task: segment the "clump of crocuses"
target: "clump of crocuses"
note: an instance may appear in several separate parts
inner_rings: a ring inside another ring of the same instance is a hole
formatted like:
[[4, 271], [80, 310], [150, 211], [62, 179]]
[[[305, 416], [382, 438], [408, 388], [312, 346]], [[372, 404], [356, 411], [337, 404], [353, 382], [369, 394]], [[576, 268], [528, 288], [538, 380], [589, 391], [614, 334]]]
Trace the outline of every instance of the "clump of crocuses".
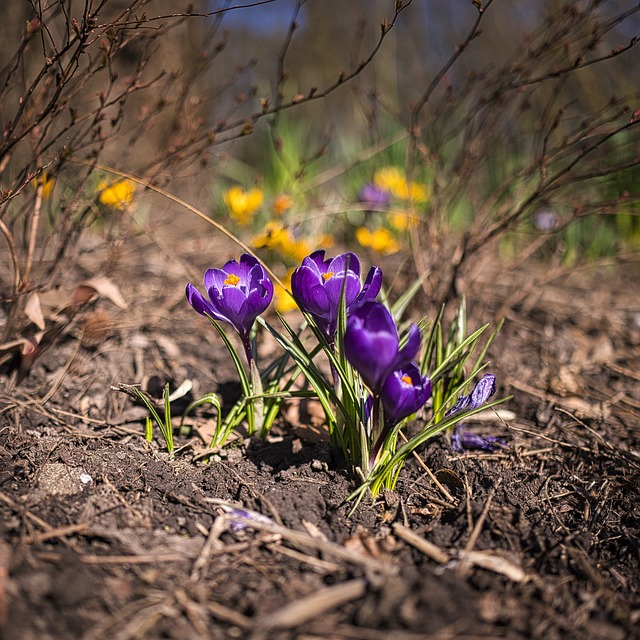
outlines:
[[[367, 488], [376, 494], [382, 486], [393, 487], [406, 458], [425, 440], [446, 428], [453, 429], [457, 423], [483, 406], [492, 406], [487, 401], [495, 390], [495, 379], [489, 375], [483, 377], [468, 396], [459, 394], [482, 368], [478, 362], [472, 367], [468, 379], [446, 379], [451, 370], [462, 371], [483, 330], [479, 330], [458, 344], [442, 344], [434, 351], [434, 331], [428, 337], [423, 358], [419, 359], [422, 337], [418, 324], [411, 324], [401, 332], [398, 322], [388, 307], [376, 300], [382, 287], [383, 273], [376, 265], [370, 268], [363, 283], [360, 262], [356, 254], [349, 252], [328, 259], [322, 250], [311, 253], [293, 273], [291, 279], [292, 295], [313, 331], [317, 344], [309, 343], [303, 327], [295, 330], [283, 317], [279, 319], [284, 330], [277, 329], [262, 316], [273, 298], [273, 284], [265, 269], [255, 257], [244, 253], [238, 261], [231, 260], [222, 267], [207, 270], [204, 277], [205, 298], [191, 283], [186, 286], [187, 299], [196, 312], [208, 317], [225, 340], [240, 374], [244, 397], [231, 422], [227, 419], [224, 425], [235, 424], [246, 415], [250, 434], [257, 425], [265, 436], [284, 399], [310, 396], [308, 391], [292, 384], [302, 372], [324, 410], [328, 430], [332, 440], [361, 471], [364, 483], [354, 496], [360, 499]], [[283, 349], [284, 355], [266, 369], [262, 377], [258, 370], [250, 336], [256, 320], [271, 333]], [[437, 407], [435, 391], [431, 416], [419, 422], [419, 431], [402, 446], [398, 446], [398, 432], [406, 419], [421, 412], [432, 396], [433, 384], [438, 384]], [[251, 372], [249, 380], [232, 345], [219, 323], [231, 324], [240, 337]], [[332, 376], [327, 376], [322, 353], [329, 363]], [[406, 296], [401, 308], [405, 308], [411, 298]], [[431, 378], [428, 371], [431, 366], [434, 373]]]

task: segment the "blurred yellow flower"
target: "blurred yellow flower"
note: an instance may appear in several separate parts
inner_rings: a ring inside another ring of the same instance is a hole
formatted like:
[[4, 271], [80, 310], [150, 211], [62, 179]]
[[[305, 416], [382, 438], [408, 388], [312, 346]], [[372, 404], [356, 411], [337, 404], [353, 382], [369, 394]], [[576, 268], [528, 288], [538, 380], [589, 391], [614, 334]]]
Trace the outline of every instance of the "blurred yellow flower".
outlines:
[[412, 202], [419, 203], [425, 202], [429, 199], [430, 193], [429, 187], [423, 183], [413, 182], [408, 182], [405, 175], [399, 168], [388, 166], [380, 169], [374, 175], [374, 184], [379, 188], [390, 192], [395, 198], [403, 200], [411, 200]]
[[263, 232], [253, 237], [251, 243], [254, 248], [267, 248], [272, 250], [276, 250], [280, 247], [282, 243], [287, 241], [289, 231], [285, 229], [281, 223], [272, 221], [266, 224]]
[[246, 191], [241, 187], [235, 186], [229, 189], [224, 196], [224, 201], [229, 210], [231, 217], [242, 226], [247, 226], [251, 221], [252, 215], [261, 207], [264, 197], [262, 190], [256, 188]]
[[332, 248], [335, 244], [335, 239], [332, 235], [328, 234], [322, 234], [317, 240], [316, 244], [319, 249], [328, 249]]
[[428, 201], [431, 194], [430, 189], [428, 186], [422, 183], [412, 182], [408, 184], [407, 199], [413, 202], [418, 203], [422, 203]]
[[307, 241], [301, 239], [299, 240], [295, 240], [287, 247], [282, 252], [286, 254], [297, 261], [300, 262], [307, 256], [312, 252], [312, 248]]
[[394, 210], [388, 215], [389, 222], [393, 228], [399, 231], [404, 231], [417, 225], [417, 218], [415, 214], [402, 210]]
[[285, 194], [281, 194], [276, 197], [273, 202], [273, 211], [276, 216], [279, 216], [292, 207], [293, 203], [293, 199], [289, 195]]
[[385, 255], [390, 255], [398, 252], [401, 248], [401, 246], [388, 229], [381, 228], [371, 231], [365, 227], [359, 227], [355, 232], [357, 241], [361, 246], [369, 248], [378, 253]]
[[253, 238], [251, 242], [253, 247], [260, 249], [265, 248], [291, 258], [297, 261], [300, 261], [312, 252], [310, 246], [306, 241], [301, 239], [296, 239], [290, 228], [285, 228], [280, 222], [272, 222], [267, 223], [264, 231]]
[[98, 189], [100, 192], [99, 199], [100, 203], [122, 211], [127, 210], [132, 201], [135, 193], [136, 185], [132, 180], [124, 179], [114, 183], [100, 182]]
[[54, 177], [49, 177], [45, 170], [38, 178], [34, 178], [31, 183], [34, 188], [36, 188], [40, 185], [42, 185], [42, 198], [45, 199], [49, 198], [51, 194], [56, 181]]
[[274, 300], [275, 308], [281, 313], [286, 313], [294, 310], [298, 308], [296, 303], [293, 297], [289, 291], [290, 287], [291, 277], [293, 270], [289, 270], [285, 277], [282, 278], [282, 282], [287, 288], [281, 286], [277, 283], [275, 283], [274, 290]]
[[402, 171], [396, 167], [388, 166], [380, 169], [374, 174], [374, 184], [380, 189], [391, 192], [395, 197], [403, 197], [398, 194], [404, 191], [406, 187], [406, 180]]

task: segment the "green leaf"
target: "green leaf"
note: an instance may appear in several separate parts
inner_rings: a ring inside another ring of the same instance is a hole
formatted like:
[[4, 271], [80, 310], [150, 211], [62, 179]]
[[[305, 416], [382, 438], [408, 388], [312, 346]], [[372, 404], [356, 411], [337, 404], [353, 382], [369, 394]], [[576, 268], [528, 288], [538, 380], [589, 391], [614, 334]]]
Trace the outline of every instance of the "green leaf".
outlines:
[[182, 416], [181, 423], [182, 427], [186, 418], [195, 408], [204, 404], [212, 404], [216, 410], [216, 426], [214, 435], [209, 447], [222, 446], [226, 441], [233, 430], [223, 429], [222, 418], [222, 408], [220, 398], [214, 393], [210, 393], [191, 402], [185, 410]]
[[[145, 406], [157, 424], [163, 437], [168, 453], [172, 454], [174, 450], [173, 433], [171, 424], [170, 405], [168, 389], [168, 383], [163, 394], [165, 410], [165, 419], [161, 418], [156, 409], [153, 402], [146, 393], [145, 393], [135, 385], [119, 384], [117, 388], [122, 391], [140, 400]], [[151, 430], [149, 426], [149, 418], [147, 417], [145, 424], [145, 437], [150, 441]], [[169, 416], [167, 421], [166, 415]]]
[[171, 412], [170, 395], [169, 382], [165, 386], [163, 393], [164, 407], [164, 422], [159, 423], [161, 431], [165, 440], [168, 452], [171, 454], [174, 450], [173, 431]]

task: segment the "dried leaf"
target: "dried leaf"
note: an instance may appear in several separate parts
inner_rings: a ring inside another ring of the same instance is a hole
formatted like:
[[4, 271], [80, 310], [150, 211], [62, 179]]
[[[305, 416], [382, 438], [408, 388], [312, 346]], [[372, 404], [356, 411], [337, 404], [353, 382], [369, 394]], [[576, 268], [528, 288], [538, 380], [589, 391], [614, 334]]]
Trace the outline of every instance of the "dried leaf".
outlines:
[[0, 352], [16, 352], [19, 348], [21, 355], [27, 355], [32, 353], [36, 350], [36, 345], [31, 341], [25, 338], [21, 338], [1, 344], [0, 345]]
[[91, 296], [87, 290], [92, 290], [112, 301], [117, 306], [122, 309], [126, 309], [128, 306], [124, 298], [116, 285], [111, 280], [104, 276], [100, 276], [83, 282], [79, 284], [74, 292], [73, 297], [74, 303], [78, 304], [87, 301]]
[[27, 317], [33, 324], [41, 330], [45, 330], [45, 320], [38, 293], [35, 292], [28, 295], [24, 311]]

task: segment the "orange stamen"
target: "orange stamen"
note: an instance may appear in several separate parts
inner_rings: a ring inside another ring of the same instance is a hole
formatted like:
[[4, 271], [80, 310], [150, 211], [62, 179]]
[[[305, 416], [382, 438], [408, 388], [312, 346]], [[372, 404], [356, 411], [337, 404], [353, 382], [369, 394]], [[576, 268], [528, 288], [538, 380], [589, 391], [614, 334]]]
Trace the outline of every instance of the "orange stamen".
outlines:
[[226, 285], [230, 285], [235, 286], [240, 282], [240, 278], [237, 275], [233, 274], [229, 274], [225, 280], [224, 279], [224, 284]]
[[401, 379], [401, 380], [407, 384], [412, 384], [412, 380], [410, 376], [408, 375], [403, 375]]
[[330, 279], [330, 278], [334, 276], [334, 273], [332, 272], [328, 272], [324, 274], [322, 274], [322, 278], [326, 281]]

